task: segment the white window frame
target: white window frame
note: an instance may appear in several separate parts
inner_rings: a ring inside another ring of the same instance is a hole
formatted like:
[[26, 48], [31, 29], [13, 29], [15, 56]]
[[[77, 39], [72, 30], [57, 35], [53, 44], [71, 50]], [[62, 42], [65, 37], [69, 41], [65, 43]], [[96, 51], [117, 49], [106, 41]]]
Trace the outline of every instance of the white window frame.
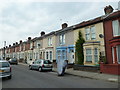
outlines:
[[52, 37], [49, 37], [48, 40], [48, 46], [52, 46]]
[[120, 55], [119, 57], [120, 50], [118, 52], [118, 47], [119, 46], [120, 49], [120, 46], [119, 44], [117, 47], [116, 45], [116, 47], [117, 51], [116, 49], [117, 53], [117, 56], [118, 64], [120, 64]]
[[[99, 60], [98, 57], [98, 48], [96, 48], [98, 47], [94, 48], [94, 60], [96, 64]], [[97, 61], [95, 60], [95, 56], [97, 56]], [[95, 52], [95, 48], [97, 51], [97, 55]]]
[[86, 29], [85, 27], [85, 32], [86, 40], [90, 40], [90, 28], [88, 26]]
[[114, 47], [112, 47], [112, 53], [113, 63], [115, 63], [114, 56]]
[[30, 49], [34, 48], [33, 47], [33, 43], [31, 41], [30, 45]]
[[61, 34], [59, 37], [59, 41], [60, 45], [64, 45], [65, 43], [65, 34]]
[[[96, 38], [95, 26], [91, 26], [90, 28], [91, 36], [91, 40], [95, 40]], [[92, 39], [93, 35], [95, 35], [94, 39], [93, 37]], [[93, 31], [92, 33], [92, 29], [94, 29]]]
[[51, 50], [49, 53], [49, 57], [52, 62], [53, 57], [52, 59], [53, 53]]
[[[120, 23], [119, 23], [119, 20], [114, 20], [114, 21], [112, 21], [112, 27], [113, 27], [113, 36], [120, 36]], [[118, 25], [118, 26], [117, 25]], [[117, 27], [116, 26], [117, 26]]]
[[[96, 31], [95, 26], [92, 26], [85, 28], [85, 34], [86, 40], [95, 40], [96, 38]], [[93, 35], [95, 35], [94, 39], [93, 37], [92, 39]], [[92, 32], [93, 27], [94, 29]]]
[[[86, 62], [91, 62], [92, 64], [92, 49], [90, 48], [86, 48]], [[91, 61], [87, 61], [87, 56], [91, 56]], [[91, 50], [91, 54], [87, 54], [87, 50]]]

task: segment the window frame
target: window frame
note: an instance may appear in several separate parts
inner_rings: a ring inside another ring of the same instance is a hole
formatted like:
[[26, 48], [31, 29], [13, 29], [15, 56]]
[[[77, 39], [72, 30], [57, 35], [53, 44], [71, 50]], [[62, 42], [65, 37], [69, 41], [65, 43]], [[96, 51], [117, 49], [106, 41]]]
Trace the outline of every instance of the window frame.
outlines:
[[52, 37], [49, 37], [48, 40], [48, 46], [52, 46]]
[[59, 43], [60, 45], [64, 45], [65, 43], [65, 34], [60, 34], [59, 37]]
[[[86, 62], [88, 62], [92, 63], [92, 49], [90, 48], [86, 48]], [[91, 54], [87, 54], [87, 50], [91, 50]], [[87, 58], [88, 57], [91, 56], [91, 61], [88, 61]]]
[[[98, 48], [96, 46], [94, 49], [94, 61], [96, 64], [99, 60], [98, 56], [99, 52], [98, 54]], [[95, 60], [95, 56], [97, 56], [97, 61]], [[95, 52], [95, 48], [97, 51], [97, 55]]]
[[[95, 26], [92, 26], [91, 25], [90, 30], [90, 36], [91, 40], [95, 40], [96, 38]], [[92, 28], [92, 27], [94, 28], [94, 32], [93, 33], [91, 28]], [[95, 35], [95, 38], [92, 38], [93, 34]]]
[[52, 53], [54, 52], [50, 51], [49, 54], [50, 54], [49, 58], [50, 56], [50, 60], [52, 60]]
[[117, 45], [116, 47], [117, 51], [116, 49], [117, 53], [117, 61], [119, 65], [120, 63], [120, 56], [119, 55], [120, 51], [118, 50], [118, 46], [120, 50], [120, 45]]
[[[90, 26], [85, 28], [85, 37], [87, 41], [90, 40], [96, 40], [96, 29], [94, 25]], [[94, 28], [94, 32], [93, 33], [92, 28]], [[93, 35], [95, 35], [94, 39], [93, 36]]]
[[[113, 19], [112, 24], [113, 36], [116, 37], [116, 36], [120, 36], [120, 21], [119, 20], [114, 20]], [[116, 31], [115, 26], [115, 25], [119, 25], [117, 27], [118, 29]], [[119, 32], [118, 33], [117, 35], [115, 31]], [[117, 21], [117, 24], [113, 22], [116, 22]]]
[[47, 50], [46, 52], [46, 59], [47, 61], [49, 59], [49, 55]]

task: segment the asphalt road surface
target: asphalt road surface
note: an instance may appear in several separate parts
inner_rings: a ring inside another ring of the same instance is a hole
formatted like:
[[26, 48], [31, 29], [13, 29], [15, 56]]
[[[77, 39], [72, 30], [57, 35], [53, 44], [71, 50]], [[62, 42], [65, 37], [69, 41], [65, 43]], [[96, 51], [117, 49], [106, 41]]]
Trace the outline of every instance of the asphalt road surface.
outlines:
[[70, 75], [66, 74], [66, 75], [61, 77], [56, 75], [58, 74], [55, 72], [48, 71], [42, 72], [37, 71], [33, 70], [29, 70], [28, 66], [24, 65], [20, 65], [20, 64], [18, 65], [12, 65], [12, 70], [13, 76], [11, 80], [5, 79], [3, 79], [2, 84], [2, 88], [118, 88], [118, 83], [105, 81], [101, 80], [97, 80], [86, 78]]

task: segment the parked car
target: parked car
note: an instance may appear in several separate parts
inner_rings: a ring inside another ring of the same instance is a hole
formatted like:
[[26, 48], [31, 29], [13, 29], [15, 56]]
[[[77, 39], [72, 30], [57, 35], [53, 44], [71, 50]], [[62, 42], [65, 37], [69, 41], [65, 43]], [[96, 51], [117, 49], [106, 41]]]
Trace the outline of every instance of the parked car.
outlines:
[[33, 61], [35, 62], [31, 62], [33, 63], [29, 65], [29, 68], [30, 70], [35, 69], [41, 71], [45, 70], [49, 70], [52, 71], [53, 66], [51, 61], [50, 60], [46, 60], [40, 59], [38, 60]]
[[8, 61], [4, 60], [0, 60], [0, 78], [7, 77], [9, 79], [11, 79], [12, 78], [11, 67]]
[[14, 64], [18, 65], [18, 61], [17, 58], [13, 58], [9, 60], [9, 62], [10, 64]]

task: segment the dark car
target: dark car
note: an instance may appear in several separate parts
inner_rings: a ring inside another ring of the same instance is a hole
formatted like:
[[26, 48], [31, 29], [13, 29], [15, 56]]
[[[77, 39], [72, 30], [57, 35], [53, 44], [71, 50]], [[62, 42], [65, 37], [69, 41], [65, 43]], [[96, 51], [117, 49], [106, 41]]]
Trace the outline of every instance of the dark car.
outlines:
[[11, 79], [12, 78], [11, 67], [8, 61], [4, 60], [0, 60], [0, 78], [3, 78], [8, 77], [6, 78]]
[[18, 60], [15, 58], [13, 58], [9, 60], [10, 65], [11, 64], [14, 64], [18, 65]]
[[52, 62], [50, 60], [46, 60], [40, 59], [33, 62], [33, 63], [29, 65], [29, 69], [31, 70], [32, 69], [40, 70], [38, 71], [48, 70], [52, 71], [53, 65], [52, 67]]

